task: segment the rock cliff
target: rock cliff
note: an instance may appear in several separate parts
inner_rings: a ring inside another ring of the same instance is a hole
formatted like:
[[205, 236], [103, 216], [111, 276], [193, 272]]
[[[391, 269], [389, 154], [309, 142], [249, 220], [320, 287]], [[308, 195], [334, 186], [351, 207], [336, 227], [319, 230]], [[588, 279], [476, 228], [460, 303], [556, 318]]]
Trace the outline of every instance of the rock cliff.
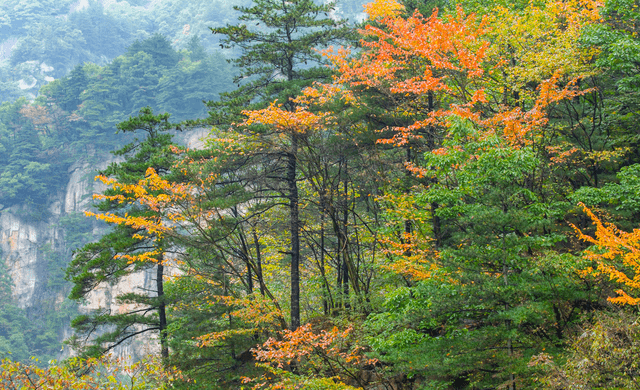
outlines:
[[[140, 289], [153, 289], [155, 275], [150, 271], [130, 275], [115, 285], [101, 285], [88, 296], [86, 301], [78, 307], [67, 300], [70, 284], [63, 281], [64, 269], [71, 259], [73, 249], [87, 242], [97, 240], [106, 230], [106, 226], [83, 216], [84, 211], [91, 209], [93, 194], [104, 191], [104, 185], [94, 180], [96, 173], [114, 161], [114, 157], [108, 153], [98, 153], [85, 161], [78, 161], [70, 167], [65, 189], [51, 195], [47, 207], [39, 209], [29, 205], [18, 205], [0, 210], [0, 249], [5, 267], [13, 283], [11, 290], [13, 303], [33, 317], [66, 308], [69, 316], [55, 329], [59, 343], [73, 334], [68, 321], [75, 315], [98, 309], [115, 313], [127, 310], [126, 306], [116, 302], [115, 297], [126, 292], [134, 292]], [[119, 346], [114, 352], [117, 357], [137, 359], [156, 350], [152, 347], [158, 344], [150, 341], [148, 336]], [[177, 141], [191, 148], [202, 147], [201, 138], [206, 134], [205, 129], [176, 136]], [[65, 358], [74, 353], [65, 347], [59, 354], [58, 358]]]

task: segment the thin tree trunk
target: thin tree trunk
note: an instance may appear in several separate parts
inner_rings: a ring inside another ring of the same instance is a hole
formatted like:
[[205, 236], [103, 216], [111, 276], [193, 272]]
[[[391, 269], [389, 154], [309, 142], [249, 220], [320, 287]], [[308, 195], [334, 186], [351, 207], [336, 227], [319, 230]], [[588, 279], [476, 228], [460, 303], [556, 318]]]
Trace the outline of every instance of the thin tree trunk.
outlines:
[[253, 233], [254, 245], [256, 249], [256, 277], [259, 283], [260, 292], [263, 297], [265, 294], [263, 275], [262, 271], [261, 254], [260, 245], [258, 237], [254, 228]]
[[158, 304], [159, 326], [160, 332], [161, 355], [164, 360], [169, 357], [168, 343], [166, 331], [167, 326], [166, 309], [165, 298], [164, 294], [163, 285], [164, 267], [162, 263], [164, 257], [161, 257], [157, 267], [156, 281]]
[[326, 209], [325, 205], [324, 194], [320, 194], [320, 237], [320, 271], [324, 286], [324, 291], [322, 299], [324, 316], [329, 314], [329, 308], [328, 297], [330, 293], [325, 271], [325, 231], [324, 227], [325, 223], [325, 217]]
[[442, 243], [441, 222], [440, 217], [436, 215], [436, 211], [439, 207], [438, 203], [432, 201], [431, 205], [432, 223], [432, 227], [433, 233], [435, 240], [435, 249], [438, 250], [441, 248]]
[[[509, 286], [508, 276], [509, 268], [505, 258], [503, 261], [503, 276], [504, 286], [507, 287]], [[509, 390], [516, 390], [515, 381], [515, 375], [512, 370], [509, 377]], [[513, 355], [512, 337], [509, 334], [507, 342], [508, 355], [511, 359]], [[502, 234], [502, 239], [503, 253], [507, 254], [506, 253], [506, 246], [505, 239], [506, 235], [506, 231], [503, 227]], [[511, 327], [511, 320], [506, 319], [506, 324], [507, 332], [510, 333]], [[505, 312], [508, 310], [509, 306], [507, 302], [504, 303]]]
[[336, 267], [337, 274], [336, 285], [336, 307], [342, 308], [343, 300], [342, 283], [343, 277], [342, 254], [340, 250], [341, 246], [341, 236], [338, 231], [338, 239], [336, 253], [337, 266]]
[[247, 270], [246, 280], [247, 284], [247, 289], [249, 294], [253, 293], [253, 285], [252, 266], [250, 258], [249, 248], [245, 239], [243, 231], [241, 229], [239, 236], [242, 248], [242, 252], [243, 260], [245, 261]]
[[343, 182], [344, 198], [344, 204], [342, 226], [342, 245], [340, 249], [343, 261], [343, 276], [342, 280], [343, 284], [343, 290], [344, 308], [346, 309], [350, 308], [349, 297], [350, 293], [349, 289], [350, 277], [350, 272], [348, 250], [348, 232], [347, 228], [348, 222], [348, 184], [346, 178]]
[[300, 253], [299, 228], [299, 204], [297, 183], [296, 179], [297, 167], [297, 159], [298, 139], [297, 134], [291, 133], [291, 149], [288, 158], [287, 180], [289, 185], [290, 219], [291, 259], [291, 322], [290, 326], [292, 331], [298, 329], [300, 325], [300, 277], [299, 273]]

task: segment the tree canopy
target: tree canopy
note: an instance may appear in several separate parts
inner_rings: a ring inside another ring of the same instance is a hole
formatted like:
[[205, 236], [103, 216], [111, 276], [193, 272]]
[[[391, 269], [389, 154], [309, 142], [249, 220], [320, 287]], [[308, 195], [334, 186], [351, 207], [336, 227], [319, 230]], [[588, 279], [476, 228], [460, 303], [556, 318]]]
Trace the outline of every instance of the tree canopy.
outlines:
[[[209, 26], [224, 48], [238, 55], [227, 66], [220, 55], [208, 53], [199, 37], [187, 38], [179, 51], [168, 36], [154, 35], [134, 41], [123, 55], [104, 65], [85, 64], [46, 86], [34, 102], [5, 103], [0, 109], [1, 197], [7, 204], [27, 195], [39, 203], [65, 162], [44, 151], [107, 145], [115, 128], [125, 133], [143, 129], [144, 138], [130, 134], [117, 154], [123, 158], [99, 177], [108, 187], [92, 215], [110, 223], [110, 233], [79, 248], [65, 275], [74, 283], [72, 298], [81, 299], [97, 287], [141, 270], [154, 270], [155, 286], [145, 293], [131, 291], [117, 298], [131, 310], [124, 313], [92, 312], [73, 321], [78, 337], [104, 328], [97, 338], [76, 337], [76, 347], [98, 355], [145, 330], [155, 331], [164, 366], [176, 366], [184, 374], [171, 383], [176, 388], [327, 389], [444, 389], [633, 388], [637, 379], [639, 290], [637, 104], [637, 4], [614, 0], [515, 2], [478, 1], [432, 2], [376, 0], [364, 6], [367, 18], [357, 29], [338, 18], [340, 5], [303, 0], [257, 0], [235, 7], [240, 19]], [[210, 130], [197, 149], [172, 144], [168, 121], [171, 111], [182, 123], [174, 127], [207, 126]], [[0, 348], [21, 349], [28, 342], [0, 335]], [[9, 308], [0, 312], [0, 319], [14, 327], [22, 320]], [[0, 297], [8, 285], [0, 279]]]

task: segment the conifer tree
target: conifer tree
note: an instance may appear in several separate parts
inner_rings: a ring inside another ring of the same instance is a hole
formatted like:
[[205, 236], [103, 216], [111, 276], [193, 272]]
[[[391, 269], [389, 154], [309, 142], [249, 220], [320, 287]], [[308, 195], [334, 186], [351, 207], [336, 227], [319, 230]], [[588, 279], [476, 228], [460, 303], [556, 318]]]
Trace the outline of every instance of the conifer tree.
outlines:
[[[67, 279], [75, 283], [69, 298], [80, 301], [102, 283], [117, 283], [121, 278], [139, 271], [155, 269], [156, 288], [148, 293], [129, 292], [115, 298], [120, 302], [133, 305], [134, 309], [124, 313], [95, 312], [77, 317], [71, 324], [76, 333], [71, 342], [80, 348], [85, 355], [100, 355], [139, 334], [152, 331], [160, 334], [161, 354], [168, 357], [166, 305], [164, 291], [165, 260], [164, 253], [168, 244], [165, 239], [138, 227], [117, 223], [112, 230], [97, 242], [88, 244], [77, 251], [67, 270]], [[124, 162], [114, 163], [101, 173], [101, 177], [115, 179], [118, 183], [133, 184], [144, 178], [148, 169], [152, 168], [160, 175], [168, 175], [175, 155], [168, 150], [173, 136], [166, 132], [174, 127], [169, 121], [169, 114], [154, 115], [150, 107], [141, 109], [139, 116], [118, 124], [118, 129], [123, 132], [132, 132], [139, 130], [146, 132], [146, 138], [135, 140], [113, 154], [127, 158]], [[118, 188], [105, 191], [106, 198], [97, 208], [104, 213], [96, 217], [110, 221], [110, 216], [153, 217], [153, 211], [131, 199], [116, 201], [109, 197], [120, 194]], [[86, 344], [94, 332], [101, 334]], [[85, 342], [81, 342], [81, 335]]]
[[221, 45], [225, 48], [233, 48], [240, 49], [240, 56], [231, 62], [240, 70], [234, 81], [238, 87], [235, 91], [221, 94], [221, 102], [209, 102], [211, 121], [215, 124], [230, 124], [242, 118], [240, 111], [263, 108], [276, 99], [290, 110], [294, 108], [290, 99], [298, 95], [301, 89], [316, 81], [321, 82], [329, 79], [332, 73], [328, 68], [319, 66], [323, 63], [322, 57], [318, 51], [331, 45], [341, 43], [350, 36], [350, 29], [342, 22], [334, 20], [330, 16], [334, 9], [335, 3], [331, 2], [319, 5], [312, 0], [285, 1], [281, 0], [255, 0], [252, 7], [237, 6], [233, 8], [243, 14], [239, 18], [242, 24], [210, 29], [213, 33], [225, 35]]
[[[315, 81], [326, 81], [330, 75], [329, 69], [319, 67], [322, 61], [317, 49], [322, 49], [347, 38], [349, 31], [346, 26], [330, 17], [334, 3], [318, 5], [312, 0], [255, 0], [252, 7], [234, 7], [243, 14], [239, 18], [243, 24], [211, 29], [213, 33], [226, 35], [222, 45], [241, 49], [241, 55], [234, 62], [240, 69], [235, 81], [239, 86], [237, 90], [221, 95], [220, 102], [210, 102], [210, 122], [216, 125], [226, 125], [241, 121], [243, 109], [260, 109], [275, 101], [289, 112], [294, 112], [296, 107], [292, 100], [302, 89]], [[298, 156], [302, 134], [291, 131], [285, 144], [266, 152], [263, 158], [280, 162], [270, 174], [281, 179], [271, 190], [288, 201], [289, 215], [291, 274], [291, 328], [295, 330], [300, 326], [299, 288], [300, 234], [298, 182]], [[264, 139], [277, 137], [277, 133], [267, 128], [259, 135]]]

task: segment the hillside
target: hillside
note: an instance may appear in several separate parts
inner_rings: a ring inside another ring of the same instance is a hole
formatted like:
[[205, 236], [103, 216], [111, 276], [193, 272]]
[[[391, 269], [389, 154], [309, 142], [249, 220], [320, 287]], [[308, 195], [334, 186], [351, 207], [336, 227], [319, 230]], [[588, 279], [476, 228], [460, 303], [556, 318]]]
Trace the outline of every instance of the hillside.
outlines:
[[[233, 7], [234, 18], [222, 19], [231, 4], [220, 2], [142, 2], [12, 3], [13, 17], [2, 19], [15, 44], [4, 67], [27, 70], [36, 76], [17, 75], [0, 110], [0, 192], [3, 260], [0, 270], [0, 357], [0, 388], [37, 388], [36, 382], [96, 389], [441, 389], [632, 389], [638, 387], [640, 272], [638, 95], [640, 91], [639, 3], [625, 0], [455, 1], [375, 0], [365, 5], [358, 26], [339, 17], [356, 4], [291, 0], [255, 0]], [[28, 361], [33, 353], [46, 361]]]

